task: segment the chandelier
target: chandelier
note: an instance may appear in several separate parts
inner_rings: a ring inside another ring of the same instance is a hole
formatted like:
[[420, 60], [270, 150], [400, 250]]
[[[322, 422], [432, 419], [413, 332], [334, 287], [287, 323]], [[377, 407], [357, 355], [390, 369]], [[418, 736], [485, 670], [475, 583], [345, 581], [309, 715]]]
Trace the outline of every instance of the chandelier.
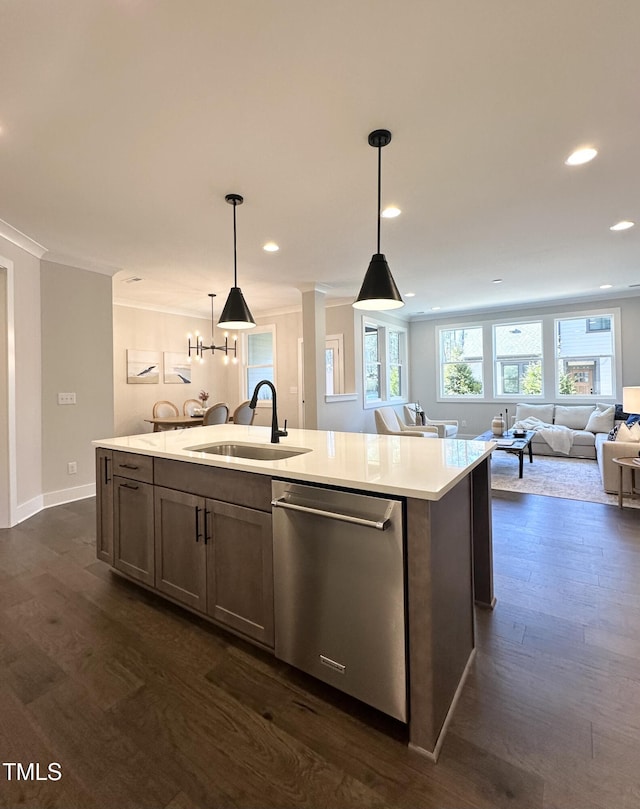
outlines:
[[192, 362], [192, 353], [201, 363], [204, 362], [204, 352], [209, 351], [213, 354], [217, 351], [223, 351], [225, 356], [224, 359], [225, 364], [229, 364], [229, 354], [233, 355], [232, 362], [237, 364], [237, 337], [235, 334], [232, 339], [233, 345], [229, 345], [229, 336], [228, 332], [224, 332], [224, 344], [216, 346], [214, 343], [214, 313], [213, 315], [215, 293], [208, 293], [211, 300], [211, 341], [210, 345], [205, 345], [202, 337], [197, 331], [195, 334], [195, 342], [192, 343], [193, 335], [188, 334], [188, 361]]

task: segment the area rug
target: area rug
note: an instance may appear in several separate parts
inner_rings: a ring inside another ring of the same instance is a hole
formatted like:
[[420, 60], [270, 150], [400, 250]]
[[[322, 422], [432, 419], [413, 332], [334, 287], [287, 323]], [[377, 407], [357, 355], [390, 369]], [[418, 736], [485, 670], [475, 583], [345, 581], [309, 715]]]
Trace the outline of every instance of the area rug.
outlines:
[[[494, 451], [491, 462], [492, 482], [492, 489], [517, 492], [593, 502], [618, 506], [617, 495], [604, 493], [598, 463], [594, 460], [579, 459], [554, 456], [535, 456], [531, 465], [526, 454], [524, 461], [524, 475], [522, 479], [518, 479], [518, 459], [516, 455], [500, 451]], [[640, 500], [625, 497], [624, 507], [640, 508]]]

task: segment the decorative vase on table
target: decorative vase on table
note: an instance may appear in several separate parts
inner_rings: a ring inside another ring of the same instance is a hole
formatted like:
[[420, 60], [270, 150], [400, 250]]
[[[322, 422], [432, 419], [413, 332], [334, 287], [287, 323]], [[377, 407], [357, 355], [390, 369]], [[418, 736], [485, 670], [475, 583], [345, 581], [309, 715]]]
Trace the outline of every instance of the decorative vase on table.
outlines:
[[503, 436], [505, 429], [505, 421], [501, 413], [494, 417], [491, 424], [491, 429], [493, 434], [497, 436]]

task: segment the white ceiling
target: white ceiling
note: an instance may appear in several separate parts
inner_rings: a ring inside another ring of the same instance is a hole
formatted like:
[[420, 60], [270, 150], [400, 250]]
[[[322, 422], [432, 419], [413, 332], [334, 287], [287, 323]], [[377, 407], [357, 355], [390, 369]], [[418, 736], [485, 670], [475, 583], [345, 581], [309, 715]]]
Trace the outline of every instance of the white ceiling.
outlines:
[[[300, 285], [323, 284], [329, 300], [355, 297], [375, 246], [377, 152], [366, 144], [369, 131], [382, 127], [392, 130], [393, 142], [382, 151], [382, 203], [395, 203], [404, 211], [398, 219], [382, 221], [382, 245], [401, 293], [416, 292], [402, 312], [454, 311], [602, 295], [599, 285], [613, 283], [608, 295], [636, 294], [639, 282], [640, 208], [639, 1], [630, 0], [243, 0], [0, 0], [0, 219], [46, 247], [50, 259], [116, 270], [114, 298], [208, 315], [208, 292], [217, 292], [220, 309], [233, 278], [232, 209], [223, 199], [228, 192], [244, 194], [245, 204], [238, 208], [238, 281], [254, 314], [300, 303]], [[568, 168], [563, 161], [575, 147], [588, 144], [599, 148], [599, 156], [587, 166]], [[624, 217], [639, 222], [631, 231], [612, 233], [608, 227]], [[268, 239], [282, 246], [274, 255], [261, 250]]]

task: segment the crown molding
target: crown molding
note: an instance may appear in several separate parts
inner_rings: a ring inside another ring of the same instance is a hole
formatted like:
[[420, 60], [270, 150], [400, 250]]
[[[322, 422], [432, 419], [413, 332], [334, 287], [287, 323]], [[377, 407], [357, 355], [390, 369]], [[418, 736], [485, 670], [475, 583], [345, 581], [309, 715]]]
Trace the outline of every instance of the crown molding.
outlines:
[[40, 257], [45, 261], [88, 271], [111, 276], [111, 277], [121, 270], [122, 268], [109, 265], [89, 259], [84, 259], [69, 255], [46, 251], [44, 256]]
[[595, 304], [603, 306], [614, 304], [617, 300], [631, 298], [640, 296], [640, 289], [628, 289], [626, 290], [618, 290], [610, 294], [575, 296], [569, 296], [565, 298], [552, 298], [529, 303], [521, 302], [510, 304], [502, 304], [498, 306], [466, 308], [452, 308], [430, 313], [416, 314], [410, 316], [410, 323], [439, 320], [451, 320], [457, 317], [480, 317], [514, 313], [521, 311], [533, 311], [554, 308], [560, 311], [562, 306], [569, 305], [588, 305]]
[[40, 244], [5, 221], [0, 220], [0, 236], [21, 249], [39, 259], [47, 252], [47, 248]]
[[112, 301], [113, 305], [122, 307], [173, 315], [210, 320], [210, 314], [199, 313], [193, 310], [182, 309], [174, 307], [166, 306], [159, 304], [151, 304], [114, 297]]

